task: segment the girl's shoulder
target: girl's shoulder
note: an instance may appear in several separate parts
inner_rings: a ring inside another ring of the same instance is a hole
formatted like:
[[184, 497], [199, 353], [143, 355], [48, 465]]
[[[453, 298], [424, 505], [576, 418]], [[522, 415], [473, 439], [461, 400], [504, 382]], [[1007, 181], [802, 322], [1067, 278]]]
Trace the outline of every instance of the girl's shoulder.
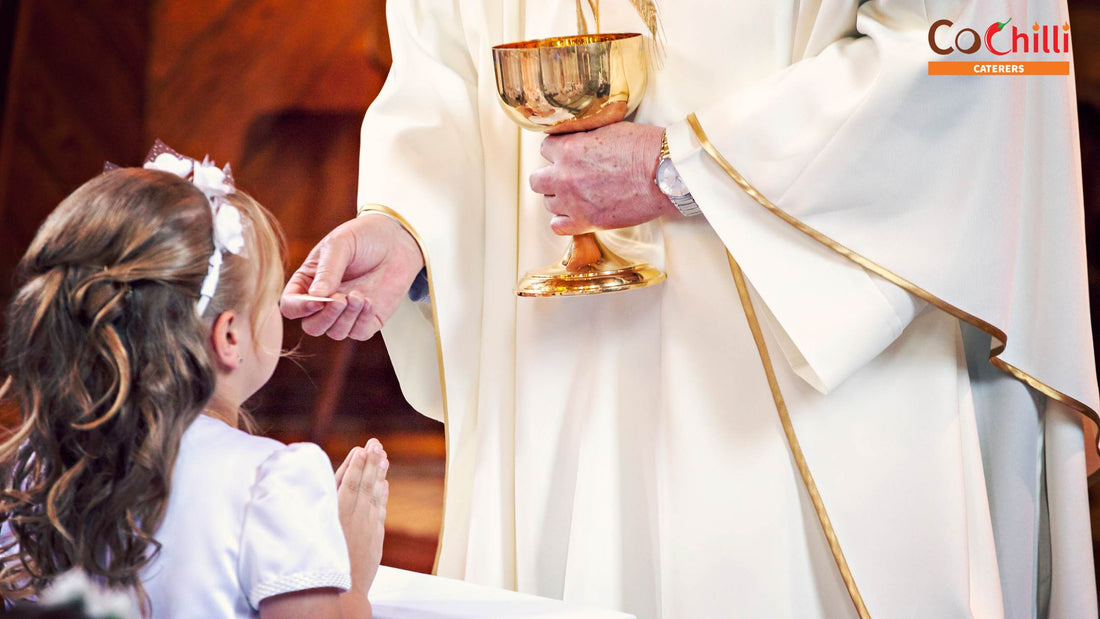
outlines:
[[271, 438], [250, 434], [227, 424], [223, 421], [205, 414], [199, 414], [186, 431], [183, 440], [184, 444], [192, 444], [206, 447], [212, 450], [225, 449], [243, 450], [247, 453], [269, 453], [281, 447], [286, 447], [283, 443]]
[[230, 426], [220, 420], [201, 414], [184, 434], [177, 462], [177, 468], [198, 468], [225, 478], [235, 478], [238, 483], [251, 486], [272, 475], [279, 475], [292, 478], [303, 476], [332, 478], [332, 463], [318, 445], [310, 443], [298, 443], [287, 445], [270, 438], [252, 435]]
[[156, 536], [164, 544], [156, 562], [145, 570], [142, 581], [151, 597], [164, 608], [186, 611], [202, 607], [195, 596], [244, 595], [246, 604], [255, 609], [264, 598], [306, 588], [327, 587], [346, 589], [350, 586], [347, 546], [340, 526], [335, 485], [331, 462], [318, 445], [301, 443], [289, 445], [264, 437], [250, 435], [213, 418], [200, 416], [184, 434], [174, 469], [167, 513]]
[[234, 527], [232, 539], [236, 540], [236, 579], [253, 609], [268, 597], [308, 588], [334, 588], [346, 590], [350, 587], [350, 570], [346, 543], [339, 519], [336, 487], [331, 460], [315, 443], [284, 444], [271, 439], [249, 435], [212, 418], [198, 421], [188, 444], [202, 450], [200, 463], [194, 459], [200, 452], [192, 452], [191, 467], [203, 467], [207, 479], [221, 473], [222, 480], [207, 483], [235, 485], [235, 489], [227, 492], [239, 506], [231, 520], [223, 519]]

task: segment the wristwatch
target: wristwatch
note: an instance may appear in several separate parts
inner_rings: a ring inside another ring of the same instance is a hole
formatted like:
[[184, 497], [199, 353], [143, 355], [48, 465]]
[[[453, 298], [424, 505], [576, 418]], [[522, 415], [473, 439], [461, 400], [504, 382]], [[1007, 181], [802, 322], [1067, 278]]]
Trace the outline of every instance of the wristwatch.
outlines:
[[701, 210], [684, 183], [671, 158], [666, 134], [662, 139], [658, 164], [654, 181], [661, 192], [667, 196], [684, 217], [689, 217], [701, 214]]

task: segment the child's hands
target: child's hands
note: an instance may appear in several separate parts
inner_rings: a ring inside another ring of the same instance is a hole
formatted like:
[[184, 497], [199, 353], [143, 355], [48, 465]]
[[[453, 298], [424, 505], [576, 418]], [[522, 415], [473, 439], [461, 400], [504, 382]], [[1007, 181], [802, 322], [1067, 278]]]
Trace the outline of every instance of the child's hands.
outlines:
[[351, 566], [352, 588], [349, 593], [366, 596], [377, 572], [381, 560], [388, 491], [386, 476], [389, 464], [386, 454], [379, 440], [372, 438], [362, 447], [353, 448], [336, 472], [339, 518], [347, 541]]

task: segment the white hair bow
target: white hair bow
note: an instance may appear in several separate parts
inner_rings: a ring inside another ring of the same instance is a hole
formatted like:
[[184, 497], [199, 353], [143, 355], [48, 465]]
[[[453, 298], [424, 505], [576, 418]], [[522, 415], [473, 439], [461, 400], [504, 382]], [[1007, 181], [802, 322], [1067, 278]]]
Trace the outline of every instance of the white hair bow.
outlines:
[[225, 252], [240, 256], [244, 256], [245, 242], [242, 217], [238, 209], [226, 201], [224, 197], [236, 191], [229, 164], [220, 170], [208, 157], [200, 161], [181, 155], [157, 139], [146, 160], [144, 168], [165, 171], [191, 181], [206, 197], [211, 207], [213, 218], [213, 241], [215, 249], [210, 258], [207, 273], [200, 288], [200, 295], [196, 305], [197, 313], [202, 316], [216, 291]]

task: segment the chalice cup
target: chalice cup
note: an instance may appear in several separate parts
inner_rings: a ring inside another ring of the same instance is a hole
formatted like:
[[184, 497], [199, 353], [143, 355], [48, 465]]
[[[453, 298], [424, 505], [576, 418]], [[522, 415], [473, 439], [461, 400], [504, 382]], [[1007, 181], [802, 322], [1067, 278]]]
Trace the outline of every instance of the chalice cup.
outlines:
[[[492, 50], [499, 101], [510, 118], [524, 129], [552, 134], [586, 131], [620, 121], [633, 112], [641, 101], [647, 82], [646, 42], [640, 33], [609, 33], [533, 40], [494, 46]], [[594, 232], [574, 236], [564, 257], [541, 269], [527, 272], [517, 285], [516, 294], [522, 297], [546, 297], [600, 294], [641, 288], [659, 283], [666, 278], [663, 272], [644, 262], [627, 259], [609, 250]]]

